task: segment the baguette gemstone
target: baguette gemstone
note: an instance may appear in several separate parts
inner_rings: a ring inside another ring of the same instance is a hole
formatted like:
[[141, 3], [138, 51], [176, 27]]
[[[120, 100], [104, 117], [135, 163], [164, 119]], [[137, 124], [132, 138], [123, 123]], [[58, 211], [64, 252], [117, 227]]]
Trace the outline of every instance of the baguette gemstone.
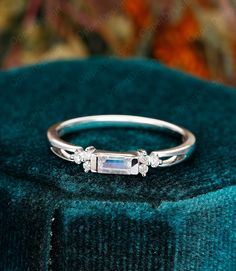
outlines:
[[134, 154], [130, 154], [122, 155], [115, 153], [104, 153], [100, 152], [92, 155], [91, 164], [92, 164], [91, 169], [91, 171], [101, 173], [114, 174], [118, 174], [135, 175], [139, 173], [138, 162], [137, 156]]

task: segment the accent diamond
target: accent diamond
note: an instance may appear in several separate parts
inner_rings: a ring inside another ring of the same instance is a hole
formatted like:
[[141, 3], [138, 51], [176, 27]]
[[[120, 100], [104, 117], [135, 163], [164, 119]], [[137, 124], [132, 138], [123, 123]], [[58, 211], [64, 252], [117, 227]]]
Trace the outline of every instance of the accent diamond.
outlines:
[[85, 151], [81, 148], [81, 149], [76, 150], [73, 156], [75, 163], [80, 164], [82, 163], [80, 162], [85, 162], [90, 160], [91, 158], [91, 154], [96, 150], [95, 147], [91, 146], [90, 146], [86, 148]]
[[138, 159], [140, 163], [147, 165], [149, 165], [150, 161], [149, 163], [149, 156], [148, 156], [146, 151], [142, 149], [141, 149], [138, 151], [139, 155]]
[[159, 159], [158, 155], [151, 153], [150, 156], [150, 163], [151, 167], [155, 168], [158, 167], [160, 163], [160, 159]]
[[96, 150], [95, 147], [91, 146], [90, 146], [88, 147], [87, 147], [83, 153], [82, 157], [83, 161], [82, 159], [83, 162], [87, 161], [91, 159], [91, 154]]
[[83, 149], [79, 149], [77, 150], [76, 150], [73, 156], [74, 162], [77, 164], [81, 164], [81, 163], [83, 160], [83, 153], [84, 153]]
[[89, 172], [91, 169], [91, 165], [90, 161], [87, 161], [83, 163], [83, 167], [85, 172]]
[[145, 177], [147, 172], [148, 172], [148, 166], [144, 164], [140, 164], [142, 165], [139, 165], [139, 174], [140, 172], [142, 176]]

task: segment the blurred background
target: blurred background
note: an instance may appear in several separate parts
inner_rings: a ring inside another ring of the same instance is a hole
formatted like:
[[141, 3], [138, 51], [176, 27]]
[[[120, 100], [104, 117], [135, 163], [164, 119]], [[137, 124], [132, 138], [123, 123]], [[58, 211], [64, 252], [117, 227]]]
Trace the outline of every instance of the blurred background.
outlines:
[[154, 59], [172, 67], [204, 79], [214, 80], [229, 85], [236, 86], [236, 0], [76, 0], [0, 0], [0, 68], [3, 69], [57, 59], [71, 59], [95, 56], [113, 56], [121, 58], [130, 58], [137, 57]]

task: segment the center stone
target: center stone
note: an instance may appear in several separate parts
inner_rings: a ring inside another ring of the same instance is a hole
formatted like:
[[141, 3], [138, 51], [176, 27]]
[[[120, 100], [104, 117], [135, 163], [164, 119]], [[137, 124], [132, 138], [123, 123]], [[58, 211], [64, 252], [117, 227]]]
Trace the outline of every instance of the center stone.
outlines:
[[91, 160], [91, 171], [94, 172], [109, 174], [119, 174], [134, 175], [138, 174], [138, 161], [137, 157], [135, 153], [123, 153], [111, 152], [97, 151], [92, 155]]

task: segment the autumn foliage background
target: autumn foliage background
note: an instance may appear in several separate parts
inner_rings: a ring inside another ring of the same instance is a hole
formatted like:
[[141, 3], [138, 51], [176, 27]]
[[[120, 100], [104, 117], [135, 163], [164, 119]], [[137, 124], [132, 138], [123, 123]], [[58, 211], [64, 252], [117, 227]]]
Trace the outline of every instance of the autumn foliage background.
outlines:
[[236, 86], [236, 0], [93, 0], [17, 0], [0, 0], [0, 65], [2, 69], [56, 59], [81, 58], [92, 56], [115, 56], [121, 58], [139, 57], [155, 59], [170, 66], [205, 79], [215, 80], [230, 85]]

